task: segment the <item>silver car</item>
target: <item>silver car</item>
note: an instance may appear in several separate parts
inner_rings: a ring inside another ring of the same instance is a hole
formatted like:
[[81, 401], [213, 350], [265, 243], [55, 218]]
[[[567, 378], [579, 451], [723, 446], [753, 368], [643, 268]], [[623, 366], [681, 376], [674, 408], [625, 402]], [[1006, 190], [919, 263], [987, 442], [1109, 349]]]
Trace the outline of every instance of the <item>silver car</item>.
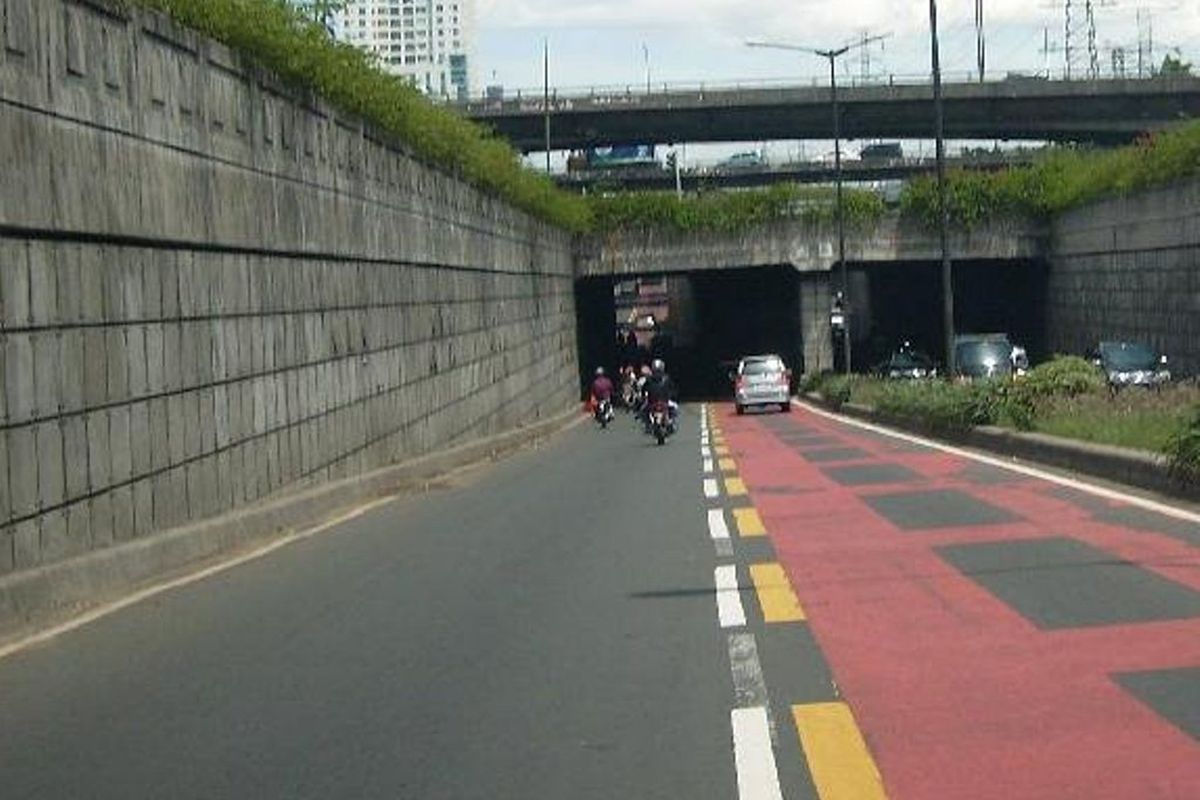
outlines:
[[791, 373], [780, 356], [772, 354], [748, 356], [741, 359], [734, 377], [735, 387], [735, 406], [738, 414], [743, 414], [749, 406], [777, 406], [785, 412], [791, 412], [791, 395], [790, 391]]

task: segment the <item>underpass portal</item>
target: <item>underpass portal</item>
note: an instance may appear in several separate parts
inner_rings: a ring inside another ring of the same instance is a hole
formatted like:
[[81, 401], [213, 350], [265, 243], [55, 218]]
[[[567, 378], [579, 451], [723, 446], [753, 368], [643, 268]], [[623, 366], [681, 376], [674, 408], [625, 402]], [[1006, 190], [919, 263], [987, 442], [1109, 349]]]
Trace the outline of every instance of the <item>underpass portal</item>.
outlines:
[[[861, 267], [869, 287], [868, 323], [854, 358], [856, 371], [865, 371], [884, 360], [903, 340], [940, 362], [944, 361], [944, 339], [940, 264], [933, 262], [896, 262]], [[1014, 343], [1025, 346], [1034, 362], [1047, 357], [1044, 319], [1046, 270], [1042, 263], [1030, 261], [970, 261], [953, 263], [953, 278], [955, 309], [955, 329], [958, 334], [977, 333], [1006, 333]]]
[[597, 365], [614, 372], [627, 363], [637, 366], [662, 357], [686, 400], [730, 395], [732, 387], [728, 374], [742, 356], [763, 353], [778, 353], [799, 375], [802, 355], [798, 280], [791, 267], [772, 267], [673, 274], [579, 280], [576, 292], [581, 385], [586, 387]]

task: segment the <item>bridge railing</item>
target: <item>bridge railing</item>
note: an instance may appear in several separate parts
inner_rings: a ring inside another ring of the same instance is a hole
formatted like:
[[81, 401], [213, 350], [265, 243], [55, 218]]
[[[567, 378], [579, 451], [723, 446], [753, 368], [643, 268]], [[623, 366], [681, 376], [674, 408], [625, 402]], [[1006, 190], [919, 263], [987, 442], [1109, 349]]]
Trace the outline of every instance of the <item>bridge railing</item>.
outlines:
[[[567, 110], [579, 106], [632, 106], [669, 99], [704, 99], [705, 95], [755, 90], [820, 89], [829, 87], [828, 77], [801, 79], [789, 78], [751, 79], [720, 81], [643, 83], [550, 87], [550, 107], [554, 110]], [[523, 87], [505, 91], [503, 96], [489, 96], [486, 91], [477, 93], [457, 104], [472, 112], [497, 111], [542, 111], [545, 92], [545, 87]], [[929, 74], [882, 74], [870, 76], [839, 76], [839, 87], [851, 88], [930, 85]], [[945, 83], [978, 83], [976, 72], [947, 72], [942, 75]], [[1026, 75], [1012, 75], [986, 81], [990, 83], [1011, 82], [1015, 80], [1046, 80], [1046, 74], [1031, 73]]]

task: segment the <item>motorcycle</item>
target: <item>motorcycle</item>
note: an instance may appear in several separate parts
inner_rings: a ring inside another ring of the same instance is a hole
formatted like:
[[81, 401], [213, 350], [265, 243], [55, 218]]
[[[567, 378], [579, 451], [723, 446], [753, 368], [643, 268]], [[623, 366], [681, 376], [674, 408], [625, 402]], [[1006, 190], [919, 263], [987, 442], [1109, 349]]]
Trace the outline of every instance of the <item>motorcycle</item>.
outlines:
[[612, 403], [610, 399], [602, 399], [596, 405], [594, 415], [596, 422], [600, 425], [602, 429], [606, 429], [609, 423], [612, 422], [615, 416], [613, 409]]
[[664, 444], [667, 437], [674, 433], [674, 424], [668, 402], [659, 402], [652, 405], [649, 410], [649, 431], [654, 437], [659, 445]]

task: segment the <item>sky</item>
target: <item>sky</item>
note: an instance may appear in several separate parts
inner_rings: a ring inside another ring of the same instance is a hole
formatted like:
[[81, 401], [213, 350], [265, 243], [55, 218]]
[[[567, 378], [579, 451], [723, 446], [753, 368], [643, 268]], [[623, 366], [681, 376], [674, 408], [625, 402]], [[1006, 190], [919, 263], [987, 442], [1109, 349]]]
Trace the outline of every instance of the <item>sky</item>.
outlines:
[[[760, 40], [822, 48], [835, 47], [873, 34], [886, 38], [839, 60], [839, 75], [842, 82], [924, 79], [930, 71], [929, 4], [922, 0], [488, 0], [477, 0], [477, 89], [499, 83], [510, 97], [518, 89], [540, 94], [543, 77], [543, 41], [549, 45], [550, 85], [566, 92], [601, 88], [655, 88], [764, 82], [828, 84], [827, 61], [801, 53], [746, 47], [746, 41]], [[1124, 48], [1126, 74], [1137, 75], [1139, 40], [1143, 45], [1145, 70], [1169, 53], [1194, 64], [1200, 74], [1200, 0], [1093, 0], [1099, 68], [1104, 77], [1113, 74], [1113, 48]], [[983, 0], [987, 76], [998, 79], [1008, 73], [1065, 75], [1065, 0]], [[941, 62], [945, 81], [977, 79], [975, 0], [940, 0], [938, 7]], [[683, 151], [684, 166], [709, 165], [740, 151], [756, 150], [772, 161], [829, 158], [832, 142], [750, 142], [691, 146]], [[1074, 0], [1075, 75], [1088, 66], [1085, 0]], [[928, 142], [907, 143], [906, 154], [924, 154]], [[563, 168], [565, 154], [555, 154], [554, 169]], [[863, 143], [846, 142], [850, 158]], [[527, 163], [541, 165], [543, 156], [531, 155]], [[990, 143], [970, 142], [951, 146], [977, 146]]]
[[[762, 39], [818, 47], [836, 46], [860, 37], [864, 31], [889, 37], [868, 49], [869, 65], [857, 55], [845, 57], [840, 71], [849, 79], [870, 75], [916, 76], [929, 73], [928, 2], [921, 0], [594, 0], [478, 0], [478, 77], [484, 84], [501, 83], [508, 90], [542, 85], [542, 41], [549, 40], [552, 86], [586, 88], [598, 85], [645, 86], [648, 60], [651, 83], [733, 83], [751, 80], [824, 81], [826, 67], [820, 59], [805, 54], [747, 48], [746, 40]], [[1063, 73], [1064, 0], [984, 0], [988, 72], [998, 77], [1009, 71]], [[1139, 7], [1150, 24], [1156, 62], [1176, 47], [1187, 61], [1200, 62], [1200, 0], [1093, 0], [1101, 73], [1110, 73], [1112, 47], [1127, 48], [1126, 70], [1136, 71]], [[940, 0], [939, 13], [943, 68], [948, 78], [964, 78], [976, 69], [974, 0]], [[1086, 68], [1086, 27], [1081, 24], [1073, 40], [1080, 49], [1080, 67]], [[1073, 0], [1082, 21], [1084, 0]], [[1051, 53], [1044, 53], [1047, 28]]]

